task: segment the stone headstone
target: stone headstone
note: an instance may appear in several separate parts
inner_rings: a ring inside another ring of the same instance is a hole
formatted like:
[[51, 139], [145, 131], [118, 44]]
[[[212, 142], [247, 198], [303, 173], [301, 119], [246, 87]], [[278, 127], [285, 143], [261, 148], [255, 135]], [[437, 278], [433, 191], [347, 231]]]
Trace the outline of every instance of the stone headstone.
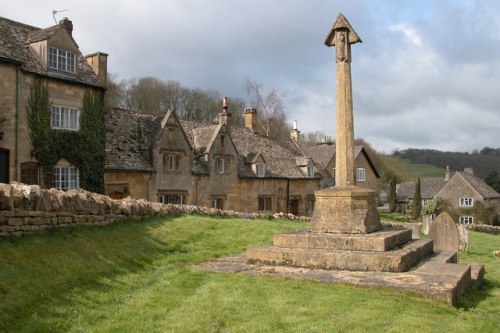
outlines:
[[459, 234], [457, 226], [453, 220], [448, 213], [444, 212], [437, 217], [431, 225], [429, 229], [429, 236], [433, 241], [434, 251], [453, 251], [457, 252], [459, 248]]
[[468, 250], [469, 240], [469, 232], [465, 225], [461, 224], [459, 226], [458, 224], [459, 238], [459, 250], [465, 252], [469, 251]]
[[426, 235], [426, 237], [429, 233], [429, 229], [431, 224], [432, 224], [433, 220], [431, 217], [431, 215], [424, 215], [422, 219], [422, 234]]

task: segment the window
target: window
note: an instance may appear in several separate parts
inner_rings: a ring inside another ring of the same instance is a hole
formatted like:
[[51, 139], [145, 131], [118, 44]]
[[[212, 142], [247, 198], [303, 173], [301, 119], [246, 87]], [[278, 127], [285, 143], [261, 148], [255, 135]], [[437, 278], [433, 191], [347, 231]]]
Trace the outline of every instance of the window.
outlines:
[[258, 177], [264, 177], [265, 175], [265, 164], [256, 164], [256, 169], [257, 173], [256, 171]]
[[186, 196], [184, 194], [172, 193], [166, 193], [164, 194], [160, 194], [159, 197], [159, 202], [163, 203], [164, 204], [185, 204], [186, 200]]
[[56, 129], [79, 130], [79, 109], [75, 108], [56, 106], [52, 106], [51, 119], [51, 127]]
[[68, 72], [75, 73], [75, 53], [67, 51], [52, 47], [49, 47], [48, 62], [48, 68], [55, 69]]
[[224, 208], [224, 198], [220, 197], [213, 197], [215, 198], [211, 198], [212, 209], [213, 208], [223, 210]]
[[307, 177], [311, 177], [310, 178], [314, 177], [314, 167], [312, 166], [307, 166]]
[[216, 161], [216, 173], [228, 173], [229, 169], [229, 161], [223, 158], [217, 158]]
[[356, 180], [359, 181], [366, 181], [366, 172], [364, 168], [357, 168], [356, 171]]
[[224, 148], [225, 146], [225, 135], [221, 135], [220, 137], [221, 143], [221, 147]]
[[272, 197], [268, 196], [263, 196], [258, 198], [259, 202], [259, 211], [271, 211], [272, 209]]
[[175, 154], [167, 154], [165, 155], [164, 156], [164, 169], [167, 170], [178, 170], [180, 165], [180, 156], [179, 156]]
[[72, 166], [55, 166], [54, 169], [54, 186], [56, 189], [65, 191], [73, 189], [79, 189], [79, 170]]
[[421, 202], [422, 206], [428, 205], [429, 203], [429, 199], [422, 199]]
[[307, 199], [306, 202], [306, 215], [311, 216], [314, 210], [315, 204], [315, 203], [314, 199]]
[[460, 224], [466, 224], [464, 225], [473, 224], [473, 217], [471, 216], [460, 216], [459, 221]]
[[32, 185], [38, 185], [39, 183], [39, 167], [38, 163], [34, 162], [24, 162], [26, 163], [21, 163], [20, 167], [21, 171], [21, 182], [25, 184]]
[[460, 197], [459, 202], [460, 207], [472, 207], [473, 205], [473, 198], [461, 198]]

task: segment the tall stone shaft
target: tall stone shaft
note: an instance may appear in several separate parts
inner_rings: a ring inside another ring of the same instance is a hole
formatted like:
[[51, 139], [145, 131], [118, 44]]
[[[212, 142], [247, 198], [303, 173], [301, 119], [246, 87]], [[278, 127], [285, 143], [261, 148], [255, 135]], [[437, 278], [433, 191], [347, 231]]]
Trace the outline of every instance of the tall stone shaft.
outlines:
[[354, 133], [353, 110], [352, 86], [351, 73], [351, 44], [362, 41], [341, 13], [332, 27], [332, 29], [325, 42], [326, 46], [335, 46], [336, 72], [336, 168], [335, 172], [336, 186], [355, 186], [354, 147]]

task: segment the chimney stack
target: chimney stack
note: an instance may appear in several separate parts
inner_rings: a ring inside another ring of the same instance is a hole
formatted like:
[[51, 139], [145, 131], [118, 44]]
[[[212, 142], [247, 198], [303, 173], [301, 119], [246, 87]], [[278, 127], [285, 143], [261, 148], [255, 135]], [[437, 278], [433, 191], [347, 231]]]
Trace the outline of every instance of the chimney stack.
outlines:
[[229, 133], [230, 130], [231, 114], [232, 113], [228, 112], [229, 104], [228, 99], [227, 97], [223, 97], [222, 102], [222, 110], [220, 114], [219, 112], [219, 123], [227, 125], [226, 126]]
[[63, 26], [70, 36], [72, 36], [73, 26], [72, 21], [70, 20], [66, 17], [63, 18], [63, 19], [59, 21], [59, 25]]
[[450, 178], [450, 176], [451, 170], [450, 172], [450, 167], [448, 164], [446, 167], [445, 175], [445, 179], [444, 179], [446, 183]]
[[107, 60], [108, 54], [100, 52], [99, 52], [88, 55], [86, 55], [85, 58], [96, 74], [102, 86], [106, 87], [107, 85]]
[[464, 169], [464, 173], [471, 174], [469, 175], [474, 175], [473, 168], [469, 167], [465, 168]]
[[298, 143], [299, 141], [300, 136], [300, 132], [297, 128], [297, 121], [295, 120], [293, 124], [292, 130], [290, 134], [291, 139]]
[[244, 113], [244, 117], [245, 127], [249, 128], [253, 133], [257, 133], [257, 112], [255, 108], [246, 108]]

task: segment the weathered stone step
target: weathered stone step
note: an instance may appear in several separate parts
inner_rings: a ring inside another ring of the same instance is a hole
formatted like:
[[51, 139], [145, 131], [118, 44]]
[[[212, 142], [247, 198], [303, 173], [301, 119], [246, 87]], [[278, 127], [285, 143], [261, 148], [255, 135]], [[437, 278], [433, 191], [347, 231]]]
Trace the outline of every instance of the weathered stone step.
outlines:
[[396, 229], [392, 228], [368, 234], [343, 234], [313, 233], [305, 230], [278, 234], [274, 235], [274, 246], [282, 248], [326, 249], [331, 250], [371, 251], [382, 252], [388, 251], [395, 248], [403, 245], [412, 240], [412, 231], [409, 229]]
[[272, 246], [267, 246], [249, 249], [246, 253], [248, 263], [253, 264], [278, 265], [284, 265], [298, 267], [316, 268], [332, 270], [367, 271], [390, 272], [402, 272], [407, 271], [425, 257], [432, 253], [432, 240], [418, 240], [409, 242], [403, 247], [392, 251], [380, 252], [358, 251], [334, 250], [298, 248], [283, 248]]

